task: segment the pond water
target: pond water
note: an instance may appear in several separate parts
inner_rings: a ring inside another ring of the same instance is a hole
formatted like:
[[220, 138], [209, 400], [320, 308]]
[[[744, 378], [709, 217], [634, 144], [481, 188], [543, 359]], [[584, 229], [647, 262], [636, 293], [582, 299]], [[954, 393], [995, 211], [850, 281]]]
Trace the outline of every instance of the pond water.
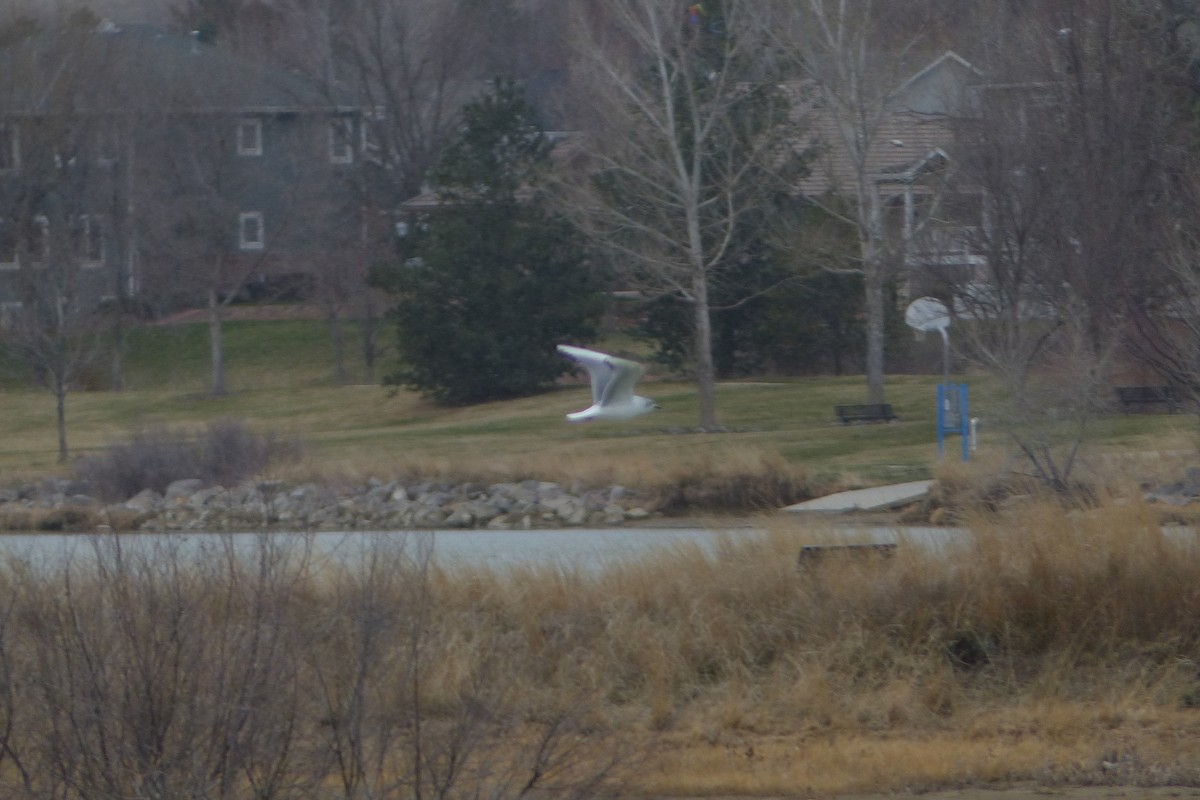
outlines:
[[[413, 548], [432, 548], [432, 557], [438, 564], [502, 569], [540, 567], [594, 571], [625, 561], [669, 553], [673, 549], [690, 546], [712, 554], [722, 540], [764, 536], [763, 531], [750, 527], [720, 528], [622, 528], [542, 530], [448, 530], [421, 532], [325, 532], [310, 534], [286, 533], [211, 533], [131, 534], [117, 537], [82, 534], [33, 533], [0, 535], [0, 555], [33, 564], [91, 557], [97, 545], [117, 539], [126, 552], [172, 546], [199, 551], [228, 546], [250, 552], [265, 538], [281, 545], [308, 546], [317, 557], [351, 561], [362, 555], [364, 546], [381, 538]], [[828, 541], [845, 536], [848, 541], [893, 542], [901, 538], [931, 549], [939, 549], [963, 534], [960, 530], [933, 528], [850, 528], [835, 530], [823, 525], [819, 541]]]
[[[418, 532], [326, 532], [311, 534], [285, 533], [201, 533], [133, 534], [116, 537], [84, 534], [0, 534], [0, 558], [15, 558], [30, 564], [58, 564], [67, 559], [86, 559], [94, 556], [97, 546], [117, 542], [125, 552], [167, 547], [194, 548], [197, 553], [227, 547], [251, 553], [265, 540], [282, 546], [309, 547], [313, 556], [351, 563], [362, 557], [366, 547], [380, 539], [400, 544], [414, 553], [431, 547], [432, 559], [441, 566], [483, 567], [498, 570], [545, 567], [594, 572], [619, 563], [661, 555], [681, 547], [695, 547], [711, 555], [723, 540], [766, 536], [765, 532], [751, 527], [731, 528], [626, 528], [500, 531], [480, 530], [453, 530]], [[964, 529], [914, 526], [834, 526], [824, 523], [814, 525], [811, 539], [802, 532], [796, 535], [797, 550], [803, 543], [897, 543], [942, 553], [971, 542], [970, 532]], [[1175, 527], [1163, 529], [1170, 539], [1184, 546], [1200, 547], [1196, 529]]]

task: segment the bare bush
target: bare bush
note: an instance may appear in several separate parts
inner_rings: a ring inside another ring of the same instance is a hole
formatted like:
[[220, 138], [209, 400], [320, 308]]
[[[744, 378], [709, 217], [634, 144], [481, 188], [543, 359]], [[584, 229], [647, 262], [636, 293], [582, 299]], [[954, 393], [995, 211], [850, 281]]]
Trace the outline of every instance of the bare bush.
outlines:
[[121, 501], [145, 489], [163, 492], [174, 480], [198, 478], [211, 484], [230, 485], [261, 472], [271, 465], [298, 459], [301, 451], [299, 442], [274, 433], [258, 434], [248, 429], [244, 423], [236, 420], [222, 420], [211, 423], [199, 436], [180, 429], [152, 428], [134, 433], [127, 442], [110, 445], [103, 454], [78, 460], [73, 467], [74, 475], [88, 483], [94, 493], [108, 501]]
[[37, 772], [27, 781], [35, 796], [168, 798], [186, 795], [219, 798], [245, 797], [248, 783], [257, 797], [291, 797], [278, 791], [296, 735], [295, 629], [286, 619], [293, 610], [289, 594], [297, 565], [263, 539], [256, 552], [235, 554], [228, 542], [209, 552], [190, 551], [170, 540], [131, 548], [112, 538], [95, 541], [91, 552], [28, 579], [19, 596], [22, 623], [21, 670], [37, 718], [23, 731], [20, 751]]
[[810, 498], [815, 494], [806, 471], [788, 464], [780, 457], [765, 457], [749, 458], [744, 455], [731, 454], [720, 460], [702, 459], [673, 470], [669, 470], [653, 484], [651, 491], [657, 498], [656, 508], [667, 515], [701, 511], [734, 513], [775, 509]]
[[264, 434], [256, 434], [248, 429], [243, 422], [235, 420], [221, 420], [209, 424], [198, 444], [200, 452], [200, 477], [218, 484], [229, 485], [261, 471], [273, 464], [298, 460], [302, 450], [300, 442], [272, 431]]
[[215, 544], [111, 537], [92, 540], [55, 565], [13, 566], [0, 574], [6, 600], [0, 609], [0, 794], [6, 797], [137, 797], [156, 800], [183, 796], [233, 800], [271, 798], [523, 797], [538, 789], [561, 798], [592, 796], [614, 764], [602, 732], [583, 734], [589, 703], [578, 693], [551, 704], [519, 679], [524, 648], [515, 632], [473, 625], [469, 609], [444, 604], [426, 548], [406, 548], [406, 540], [364, 540], [360, 558], [318, 571], [303, 540], [262, 537], [248, 547], [228, 538]]

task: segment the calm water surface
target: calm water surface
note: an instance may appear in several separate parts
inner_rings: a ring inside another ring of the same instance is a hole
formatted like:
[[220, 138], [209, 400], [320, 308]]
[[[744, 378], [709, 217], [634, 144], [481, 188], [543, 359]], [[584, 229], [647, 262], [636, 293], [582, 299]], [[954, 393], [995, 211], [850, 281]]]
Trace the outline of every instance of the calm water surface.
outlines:
[[[31, 564], [61, 564], [64, 560], [92, 558], [98, 545], [109, 545], [116, 540], [125, 552], [171, 547], [206, 552], [228, 547], [254, 554], [264, 540], [284, 546], [310, 547], [314, 557], [354, 563], [378, 540], [398, 543], [415, 553], [430, 548], [434, 562], [447, 567], [457, 565], [498, 569], [552, 567], [567, 570], [599, 571], [622, 562], [664, 555], [680, 548], [696, 548], [713, 555], [722, 541], [764, 537], [764, 532], [749, 527], [720, 529], [688, 528], [634, 529], [624, 528], [510, 531], [352, 532], [237, 534], [199, 533], [145, 534], [100, 537], [86, 534], [0, 534], [0, 557], [16, 558]], [[796, 547], [808, 543], [897, 543], [933, 552], [945, 552], [971, 544], [972, 536], [966, 529], [911, 526], [833, 527], [827, 523], [814, 525], [811, 538], [801, 531], [795, 535]], [[1163, 529], [1169, 539], [1184, 547], [1200, 547], [1196, 529], [1175, 527]]]
[[[309, 546], [316, 557], [353, 561], [362, 555], [365, 547], [380, 539], [396, 542], [412, 548], [431, 548], [434, 561], [445, 566], [459, 565], [500, 569], [539, 567], [597, 570], [623, 562], [662, 555], [687, 546], [712, 554], [721, 541], [764, 537], [764, 532], [748, 527], [719, 529], [696, 528], [523, 530], [454, 530], [423, 532], [326, 532], [311, 534], [281, 533], [203, 533], [131, 534], [118, 537], [121, 548], [132, 551], [173, 546], [200, 551], [229, 546], [251, 552], [264, 538], [282, 545]], [[97, 544], [114, 539], [89, 534], [0, 534], [0, 555], [32, 563], [56, 563], [66, 559], [85, 559], [94, 554]], [[840, 534], [853, 541], [892, 542], [900, 539], [938, 550], [963, 535], [951, 529], [905, 528], [844, 529]], [[840, 536], [824, 525], [819, 542]]]

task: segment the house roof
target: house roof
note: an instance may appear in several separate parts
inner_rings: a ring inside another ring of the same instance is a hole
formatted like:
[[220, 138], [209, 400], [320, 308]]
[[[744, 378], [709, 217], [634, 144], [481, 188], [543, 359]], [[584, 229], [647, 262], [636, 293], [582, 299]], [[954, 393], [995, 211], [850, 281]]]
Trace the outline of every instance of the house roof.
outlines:
[[954, 114], [964, 101], [963, 91], [966, 86], [976, 83], [983, 78], [983, 72], [953, 51], [946, 51], [907, 79], [896, 89], [896, 106], [916, 113], [929, 114]]
[[[878, 183], [911, 181], [931, 161], [945, 158], [953, 139], [952, 119], [966, 101], [965, 89], [982, 75], [979, 71], [955, 53], [947, 51], [899, 85], [870, 135], [866, 137], [865, 170], [869, 179]], [[800, 182], [799, 191], [806, 196], [851, 192], [857, 175], [857, 165], [835, 113], [822, 106], [811, 89], [792, 87], [795, 95], [810, 97], [795, 111], [799, 122], [807, 127], [800, 148], [811, 154], [810, 171]], [[860, 131], [850, 130], [851, 135], [861, 135]]]
[[[894, 111], [885, 116], [869, 141], [865, 156], [866, 175], [875, 182], [900, 182], [912, 179], [920, 167], [937, 157], [943, 157], [950, 144], [952, 133], [945, 118], [935, 118]], [[829, 114], [817, 114], [810, 121], [805, 149], [811, 153], [810, 172], [798, 183], [801, 194], [811, 196], [852, 192], [857, 176], [855, 159], [845, 144], [836, 122]]]
[[105, 23], [92, 30], [44, 31], [0, 51], [0, 75], [10, 75], [11, 83], [0, 77], [0, 109], [11, 113], [37, 115], [68, 102], [74, 111], [112, 113], [166, 110], [178, 112], [279, 112], [348, 111], [356, 108], [348, 91], [327, 87], [309, 78], [245, 59], [185, 35], [174, 34], [152, 25]]

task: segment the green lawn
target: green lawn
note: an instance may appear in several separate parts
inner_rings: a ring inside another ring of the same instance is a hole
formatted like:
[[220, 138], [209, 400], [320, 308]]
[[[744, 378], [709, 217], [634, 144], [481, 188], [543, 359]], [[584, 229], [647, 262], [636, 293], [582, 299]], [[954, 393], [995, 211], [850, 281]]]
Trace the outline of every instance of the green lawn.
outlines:
[[[130, 388], [122, 392], [74, 392], [68, 398], [68, 433], [73, 455], [86, 454], [145, 426], [196, 426], [222, 418], [238, 418], [259, 429], [297, 435], [306, 443], [313, 465], [383, 470], [406, 464], [499, 462], [513, 470], [533, 473], [567, 463], [591, 466], [641, 464], [644, 470], [693, 461], [769, 456], [806, 467], [816, 479], [843, 475], [865, 483], [928, 478], [936, 463], [933, 375], [889, 377], [885, 390], [901, 420], [888, 425], [839, 425], [833, 413], [833, 405], [864, 400], [862, 376], [805, 378], [724, 383], [718, 389], [718, 413], [729, 433], [703, 434], [687, 431], [696, 420], [696, 397], [690, 383], [652, 375], [640, 389], [663, 405], [663, 411], [623, 424], [568, 425], [562, 416], [588, 405], [587, 387], [577, 382], [540, 396], [460, 408], [440, 408], [408, 392], [393, 393], [378, 385], [335, 385], [332, 376], [332, 352], [323, 322], [230, 322], [225, 328], [230, 395], [208, 397], [208, 329], [201, 324], [139, 328], [132, 332], [127, 375]], [[6, 434], [0, 443], [0, 481], [58, 470], [52, 395], [9, 382], [3, 392]], [[1111, 415], [1095, 425], [1098, 445], [1118, 450], [1193, 447], [1195, 420], [1191, 415]], [[1009, 446], [1001, 433], [988, 427], [989, 405], [996, 398], [991, 380], [971, 377], [972, 415], [981, 417], [981, 447], [992, 452]], [[363, 374], [354, 336], [348, 342], [351, 375]], [[957, 441], [951, 441], [948, 456], [957, 458]]]

